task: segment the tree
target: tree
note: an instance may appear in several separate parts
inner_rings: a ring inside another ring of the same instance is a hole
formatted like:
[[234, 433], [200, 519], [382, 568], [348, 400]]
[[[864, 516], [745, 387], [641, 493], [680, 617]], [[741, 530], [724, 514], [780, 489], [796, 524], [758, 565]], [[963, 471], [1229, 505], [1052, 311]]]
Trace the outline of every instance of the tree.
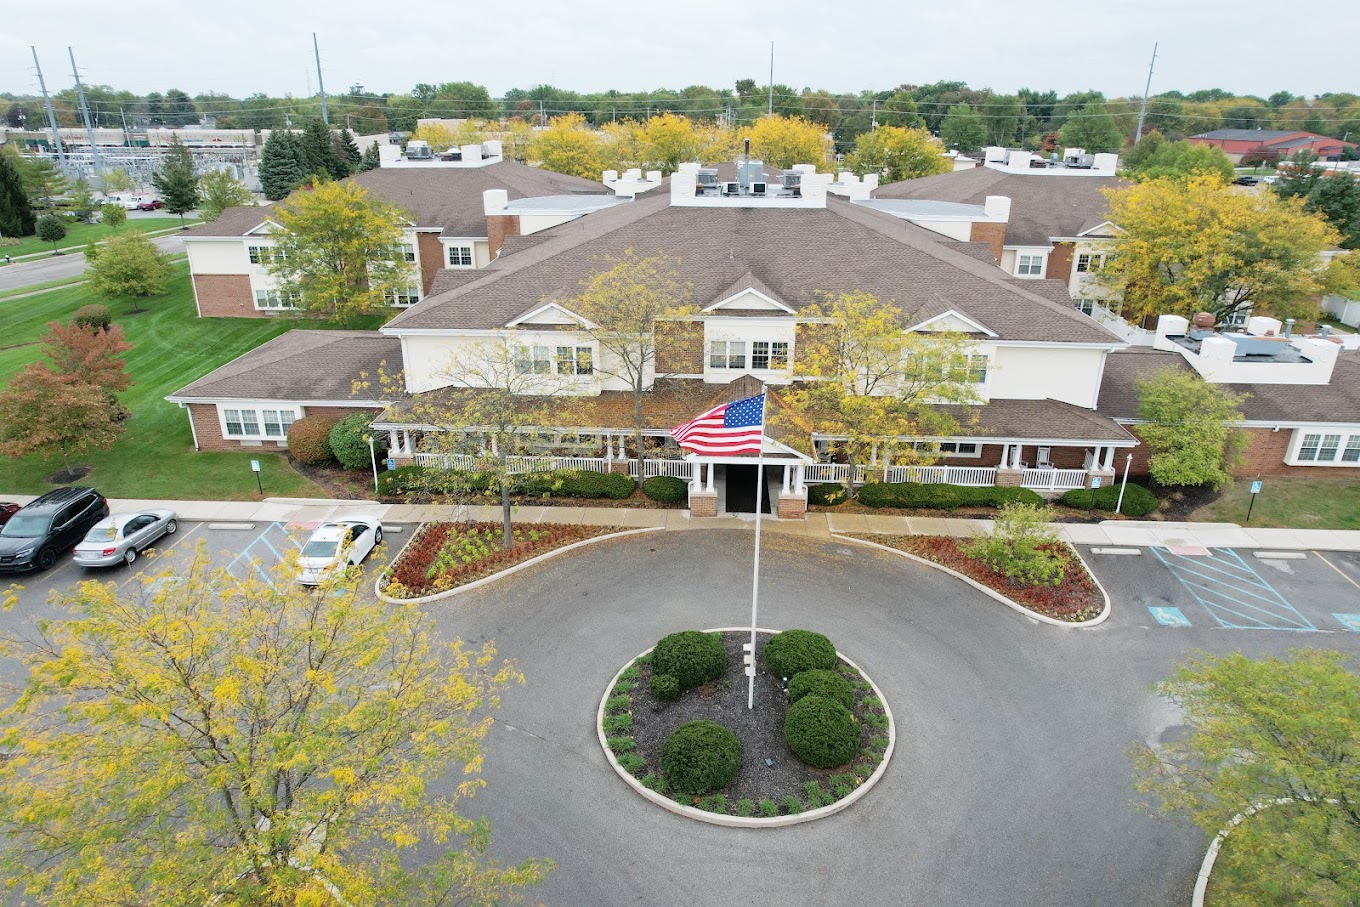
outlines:
[[1139, 401], [1137, 433], [1149, 450], [1149, 473], [1161, 485], [1191, 486], [1210, 485], [1216, 489], [1231, 482], [1233, 466], [1239, 455], [1240, 435], [1233, 427], [1245, 419], [1238, 407], [1251, 395], [1234, 394], [1221, 385], [1210, 384], [1191, 371], [1169, 368], [1135, 380]]
[[100, 218], [102, 223], [116, 230], [122, 227], [127, 221], [127, 209], [119, 202], [107, 202], [100, 206]]
[[983, 102], [980, 114], [987, 132], [989, 145], [1009, 147], [1014, 141], [1023, 113], [1018, 97], [1012, 95], [992, 94]]
[[[339, 574], [317, 595], [295, 583], [291, 556], [265, 577], [237, 578], [213, 564], [205, 545], [186, 560], [122, 586], [86, 581], [61, 594], [62, 617], [44, 625], [40, 638], [22, 643], [30, 679], [20, 699], [0, 716], [12, 753], [0, 766], [0, 803], [6, 836], [5, 873], [44, 903], [82, 902], [247, 905], [516, 903], [553, 868], [550, 861], [533, 859], [506, 868], [484, 858], [490, 826], [459, 813], [460, 802], [480, 788], [481, 749], [503, 688], [524, 678], [487, 643], [478, 649], [438, 642], [429, 616], [414, 607], [391, 607], [358, 593], [359, 576]], [[411, 868], [417, 847], [427, 865]]]
[[199, 213], [207, 223], [218, 219], [225, 208], [255, 206], [255, 200], [253, 194], [226, 170], [214, 170], [203, 175], [199, 180]]
[[31, 205], [35, 208], [49, 209], [54, 206], [56, 197], [63, 195], [69, 189], [69, 181], [48, 159], [40, 157], [16, 155], [20, 163], [21, 177]]
[[406, 290], [412, 279], [412, 269], [403, 256], [403, 227], [410, 219], [402, 209], [370, 194], [364, 187], [352, 181], [320, 183], [309, 192], [299, 193], [274, 208], [272, 215], [281, 229], [275, 232], [276, 250], [268, 270], [277, 278], [279, 292], [297, 298], [299, 308], [315, 315], [335, 318], [345, 326], [355, 317], [371, 313], [385, 305], [384, 295]]
[[21, 168], [22, 164], [17, 155], [7, 150], [0, 150], [0, 237], [13, 238], [32, 235], [36, 228], [33, 208], [24, 187]]
[[274, 201], [282, 199], [303, 183], [309, 173], [301, 167], [294, 137], [286, 131], [274, 130], [260, 152], [259, 177], [265, 198]]
[[1287, 658], [1270, 657], [1257, 661], [1236, 653], [1221, 657], [1198, 653], [1156, 689], [1180, 708], [1190, 729], [1186, 735], [1135, 753], [1138, 791], [1158, 796], [1162, 812], [1183, 815], [1210, 837], [1234, 824], [1215, 868], [1216, 878], [1228, 872], [1238, 883], [1236, 903], [1260, 905], [1350, 905], [1360, 900], [1360, 816], [1355, 807], [1356, 767], [1360, 762], [1360, 679], [1340, 652], [1297, 649]]
[[876, 172], [888, 183], [952, 171], [952, 165], [943, 153], [942, 146], [925, 129], [884, 126], [875, 131], [863, 133], [856, 138], [854, 149], [843, 162], [846, 168], [861, 176]]
[[970, 105], [963, 102], [950, 107], [940, 126], [940, 136], [947, 148], [966, 154], [972, 154], [981, 149], [987, 140], [987, 129], [977, 111]]
[[104, 298], [112, 300], [131, 299], [137, 311], [140, 299], [159, 295], [166, 291], [173, 271], [168, 255], [160, 252], [149, 238], [139, 231], [129, 231], [106, 240], [91, 260], [91, 250], [87, 249], [85, 254], [88, 261], [87, 276], [92, 290]]
[[797, 116], [788, 117], [777, 115], [759, 117], [746, 133], [750, 136], [752, 156], [771, 166], [786, 169], [796, 164], [811, 164], [824, 169], [830, 155], [830, 143], [822, 126]]
[[1126, 160], [1136, 176], [1141, 179], [1185, 178], [1198, 174], [1208, 174], [1217, 176], [1225, 183], [1233, 180], [1234, 170], [1233, 164], [1220, 148], [1183, 141], [1160, 143], [1136, 165]]
[[180, 142], [178, 136], [173, 136], [160, 166], [152, 175], [152, 185], [160, 192], [167, 211], [180, 215], [182, 227], [185, 213], [196, 208], [199, 202], [199, 180], [190, 150]]
[[1297, 154], [1278, 168], [1279, 177], [1272, 188], [1280, 198], [1302, 198], [1305, 209], [1322, 215], [1341, 235], [1342, 248], [1360, 249], [1360, 186], [1349, 173], [1341, 172], [1328, 173], [1316, 165], [1317, 155], [1309, 150]]
[[36, 224], [37, 237], [43, 241], [52, 243], [55, 255], [57, 251], [57, 243], [67, 235], [67, 229], [63, 218], [58, 215], [49, 213], [38, 218]]
[[308, 122], [299, 141], [307, 164], [307, 171], [311, 174], [327, 176], [334, 180], [342, 179], [351, 174], [351, 166], [336, 150], [331, 129], [318, 117]]
[[1124, 132], [1106, 108], [1104, 100], [1088, 102], [1070, 114], [1060, 131], [1061, 141], [1065, 147], [1078, 147], [1089, 153], [1099, 153], [1118, 152], [1124, 145]]
[[425, 141], [436, 153], [445, 151], [459, 143], [452, 130], [439, 123], [430, 122], [419, 125], [410, 135], [409, 141]]
[[881, 126], [894, 126], [908, 128], [924, 128], [925, 121], [920, 115], [915, 101], [909, 92], [898, 91], [877, 106], [877, 123]]
[[126, 171], [120, 168], [116, 168], [105, 171], [102, 178], [102, 189], [106, 196], [130, 191], [133, 187], [131, 178]]
[[83, 325], [73, 322], [65, 325], [53, 322], [48, 324], [48, 332], [43, 339], [43, 351], [53, 370], [59, 375], [72, 377], [80, 383], [98, 388], [110, 397], [127, 389], [132, 383], [122, 355], [133, 348], [126, 340], [121, 327], [115, 324], [107, 328]]
[[1124, 317], [1133, 320], [1168, 312], [1189, 317], [1206, 310], [1221, 319], [1244, 309], [1281, 318], [1306, 316], [1315, 312], [1328, 273], [1320, 253], [1337, 246], [1340, 236], [1319, 217], [1305, 212], [1299, 199], [1280, 200], [1272, 193], [1239, 193], [1215, 175], [1200, 174], [1184, 179], [1154, 179], [1120, 190], [1105, 190], [1110, 202], [1110, 219], [1121, 227], [1110, 243], [1111, 253], [1099, 275], [1112, 294], [1122, 294]]
[[82, 223], [88, 223], [98, 205], [95, 200], [89, 183], [83, 177], [76, 180], [72, 188], [72, 209]]
[[76, 376], [59, 374], [43, 362], [29, 364], [12, 377], [5, 390], [0, 392], [0, 452], [9, 457], [20, 457], [34, 451], [59, 451], [65, 473], [70, 476], [70, 455], [88, 450], [110, 448], [123, 431], [124, 409], [98, 387], [82, 382]]
[[[804, 379], [781, 392], [802, 436], [816, 435], [827, 440], [833, 457], [849, 464], [912, 465], [932, 462], [939, 449], [927, 439], [955, 435], [960, 425], [954, 416], [934, 404], [966, 404], [976, 401], [975, 385], [984, 373], [980, 361], [970, 361], [969, 345], [961, 335], [944, 332], [906, 331], [907, 320], [901, 309], [866, 292], [843, 294], [804, 309], [805, 318], [827, 320], [809, 325], [809, 336], [799, 343], [794, 373]], [[846, 475], [845, 496], [853, 495], [853, 476]]]
[[358, 148], [353, 135], [348, 128], [343, 128], [333, 137], [333, 154], [346, 165], [348, 175], [353, 173], [361, 160], [361, 154]]
[[628, 249], [623, 258], [583, 282], [581, 292], [564, 305], [586, 323], [581, 332], [595, 341], [600, 349], [599, 361], [592, 363], [592, 372], [625, 384], [633, 396], [634, 444], [637, 458], [643, 458], [646, 399], [657, 375], [655, 370], [658, 323], [670, 319], [685, 317], [696, 312], [690, 301], [689, 286], [681, 279], [677, 262], [661, 257], [640, 257]]
[[642, 154], [637, 166], [646, 171], [659, 169], [665, 176], [674, 173], [682, 162], [699, 160], [706, 143], [705, 135], [695, 128], [693, 122], [685, 117], [666, 113], [653, 117], [640, 127]]
[[600, 133], [588, 127], [583, 116], [576, 113], [552, 118], [549, 126], [536, 134], [527, 148], [528, 159], [548, 170], [590, 179], [599, 179], [605, 167], [603, 143]]
[[1123, 157], [1123, 164], [1132, 171], [1136, 173], [1147, 164], [1154, 153], [1166, 143], [1165, 137], [1158, 129], [1152, 129], [1139, 138]]
[[381, 161], [379, 147], [376, 142], [367, 146], [362, 153], [360, 160], [356, 168], [356, 172], [365, 172], [370, 170], [377, 169], [381, 166]]

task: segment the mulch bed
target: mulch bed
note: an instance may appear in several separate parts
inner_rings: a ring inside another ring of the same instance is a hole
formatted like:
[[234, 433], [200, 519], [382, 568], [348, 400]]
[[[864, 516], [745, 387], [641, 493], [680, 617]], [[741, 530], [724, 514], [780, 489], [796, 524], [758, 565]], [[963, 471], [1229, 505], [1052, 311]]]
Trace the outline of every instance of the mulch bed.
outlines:
[[1066, 622], [1079, 622], [1096, 618], [1104, 608], [1104, 599], [1094, 580], [1068, 546], [1057, 542], [1058, 550], [1065, 552], [1068, 561], [1063, 579], [1057, 586], [1038, 586], [1021, 584], [995, 572], [966, 555], [961, 546], [966, 540], [936, 536], [891, 536], [858, 534], [853, 537], [905, 551], [947, 567], [993, 589], [1015, 602], [1041, 615]]
[[[808, 512], [847, 513], [924, 518], [948, 518], [987, 520], [996, 518], [998, 511], [995, 507], [962, 507], [953, 509], [877, 507], [870, 507], [853, 500], [835, 505], [808, 505]], [[1109, 520], [1125, 520], [1130, 518], [1121, 514], [1099, 510], [1088, 516], [1088, 511], [1064, 506], [1055, 502], [1050, 502], [1055, 512], [1055, 523], [1098, 523]], [[1159, 517], [1146, 517], [1142, 519], [1155, 519]]]
[[[688, 691], [672, 702], [658, 701], [650, 691], [650, 655], [641, 656], [619, 680], [606, 707], [606, 716], [631, 715], [631, 729], [609, 736], [610, 745], [623, 766], [649, 788], [666, 794], [659, 767], [662, 746], [674, 730], [689, 721], [710, 720], [732, 731], [742, 743], [741, 765], [735, 778], [724, 791], [700, 797], [674, 795], [676, 802], [713, 812], [760, 817], [789, 815], [837, 802], [867, 780], [879, 764], [888, 742], [887, 719], [868, 683], [855, 669], [841, 661], [838, 668], [856, 688], [855, 717], [861, 722], [860, 754], [846, 766], [825, 770], [803, 764], [794, 757], [785, 741], [783, 727], [789, 701], [780, 681], [769, 674], [761, 657], [755, 682], [754, 709], [747, 709], [748, 681], [743, 672], [743, 642], [750, 641], [749, 632], [722, 632], [721, 636], [728, 656], [728, 671], [717, 680]], [[630, 766], [629, 754], [640, 758], [641, 764]], [[768, 634], [761, 634], [760, 648]]]
[[503, 526], [498, 522], [434, 522], [423, 524], [389, 569], [384, 572], [382, 590], [393, 598], [415, 598], [446, 591], [492, 575], [548, 552], [584, 540], [622, 531], [622, 527], [567, 524], [543, 524], [512, 526], [517, 541], [508, 549], [502, 548]]

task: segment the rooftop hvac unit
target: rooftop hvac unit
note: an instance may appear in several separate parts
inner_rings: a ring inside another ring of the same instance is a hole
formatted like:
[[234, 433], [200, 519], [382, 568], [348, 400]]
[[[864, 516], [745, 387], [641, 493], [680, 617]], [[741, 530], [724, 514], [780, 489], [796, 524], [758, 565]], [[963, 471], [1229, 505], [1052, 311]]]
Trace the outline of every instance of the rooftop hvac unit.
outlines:
[[724, 195], [737, 195], [739, 192], [739, 184], [734, 181], [723, 182], [723, 191]]
[[704, 169], [697, 171], [696, 182], [699, 187], [717, 189], [719, 186], [718, 171], [711, 169]]
[[766, 182], [753, 182], [751, 185], [752, 194], [762, 196], [766, 194], [767, 186]]
[[786, 189], [792, 189], [799, 188], [802, 174], [798, 171], [784, 172], [780, 177], [782, 187]]

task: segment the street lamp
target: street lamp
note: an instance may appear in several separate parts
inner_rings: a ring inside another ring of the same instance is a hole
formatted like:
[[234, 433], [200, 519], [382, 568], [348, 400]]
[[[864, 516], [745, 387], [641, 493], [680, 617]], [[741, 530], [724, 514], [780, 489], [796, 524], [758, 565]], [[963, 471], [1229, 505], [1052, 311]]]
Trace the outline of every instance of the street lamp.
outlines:
[[365, 434], [363, 437], [368, 444], [370, 449], [370, 455], [374, 484], [375, 495], [379, 493], [379, 487], [378, 472], [376, 464], [376, 456], [375, 452], [374, 439], [371, 434]]
[[1120, 491], [1118, 498], [1116, 509], [1117, 514], [1121, 512], [1122, 502], [1127, 484], [1128, 476], [1134, 454], [1130, 453], [1126, 455], [1126, 464]]

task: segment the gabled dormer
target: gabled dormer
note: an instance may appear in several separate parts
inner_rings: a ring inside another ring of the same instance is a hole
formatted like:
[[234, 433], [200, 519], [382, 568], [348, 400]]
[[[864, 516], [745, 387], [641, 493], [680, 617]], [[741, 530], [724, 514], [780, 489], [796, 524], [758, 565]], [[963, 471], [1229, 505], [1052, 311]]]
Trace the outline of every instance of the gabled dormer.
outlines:
[[953, 332], [972, 335], [980, 335], [990, 338], [998, 337], [997, 333], [979, 322], [955, 310], [950, 310], [933, 317], [913, 327], [913, 331]]
[[594, 328], [592, 323], [561, 305], [550, 301], [537, 306], [506, 323], [506, 328], [543, 327]]
[[773, 315], [795, 315], [794, 309], [782, 301], [761, 281], [749, 271], [727, 288], [717, 300], [703, 309], [703, 314], [721, 314], [725, 312], [768, 312]]

